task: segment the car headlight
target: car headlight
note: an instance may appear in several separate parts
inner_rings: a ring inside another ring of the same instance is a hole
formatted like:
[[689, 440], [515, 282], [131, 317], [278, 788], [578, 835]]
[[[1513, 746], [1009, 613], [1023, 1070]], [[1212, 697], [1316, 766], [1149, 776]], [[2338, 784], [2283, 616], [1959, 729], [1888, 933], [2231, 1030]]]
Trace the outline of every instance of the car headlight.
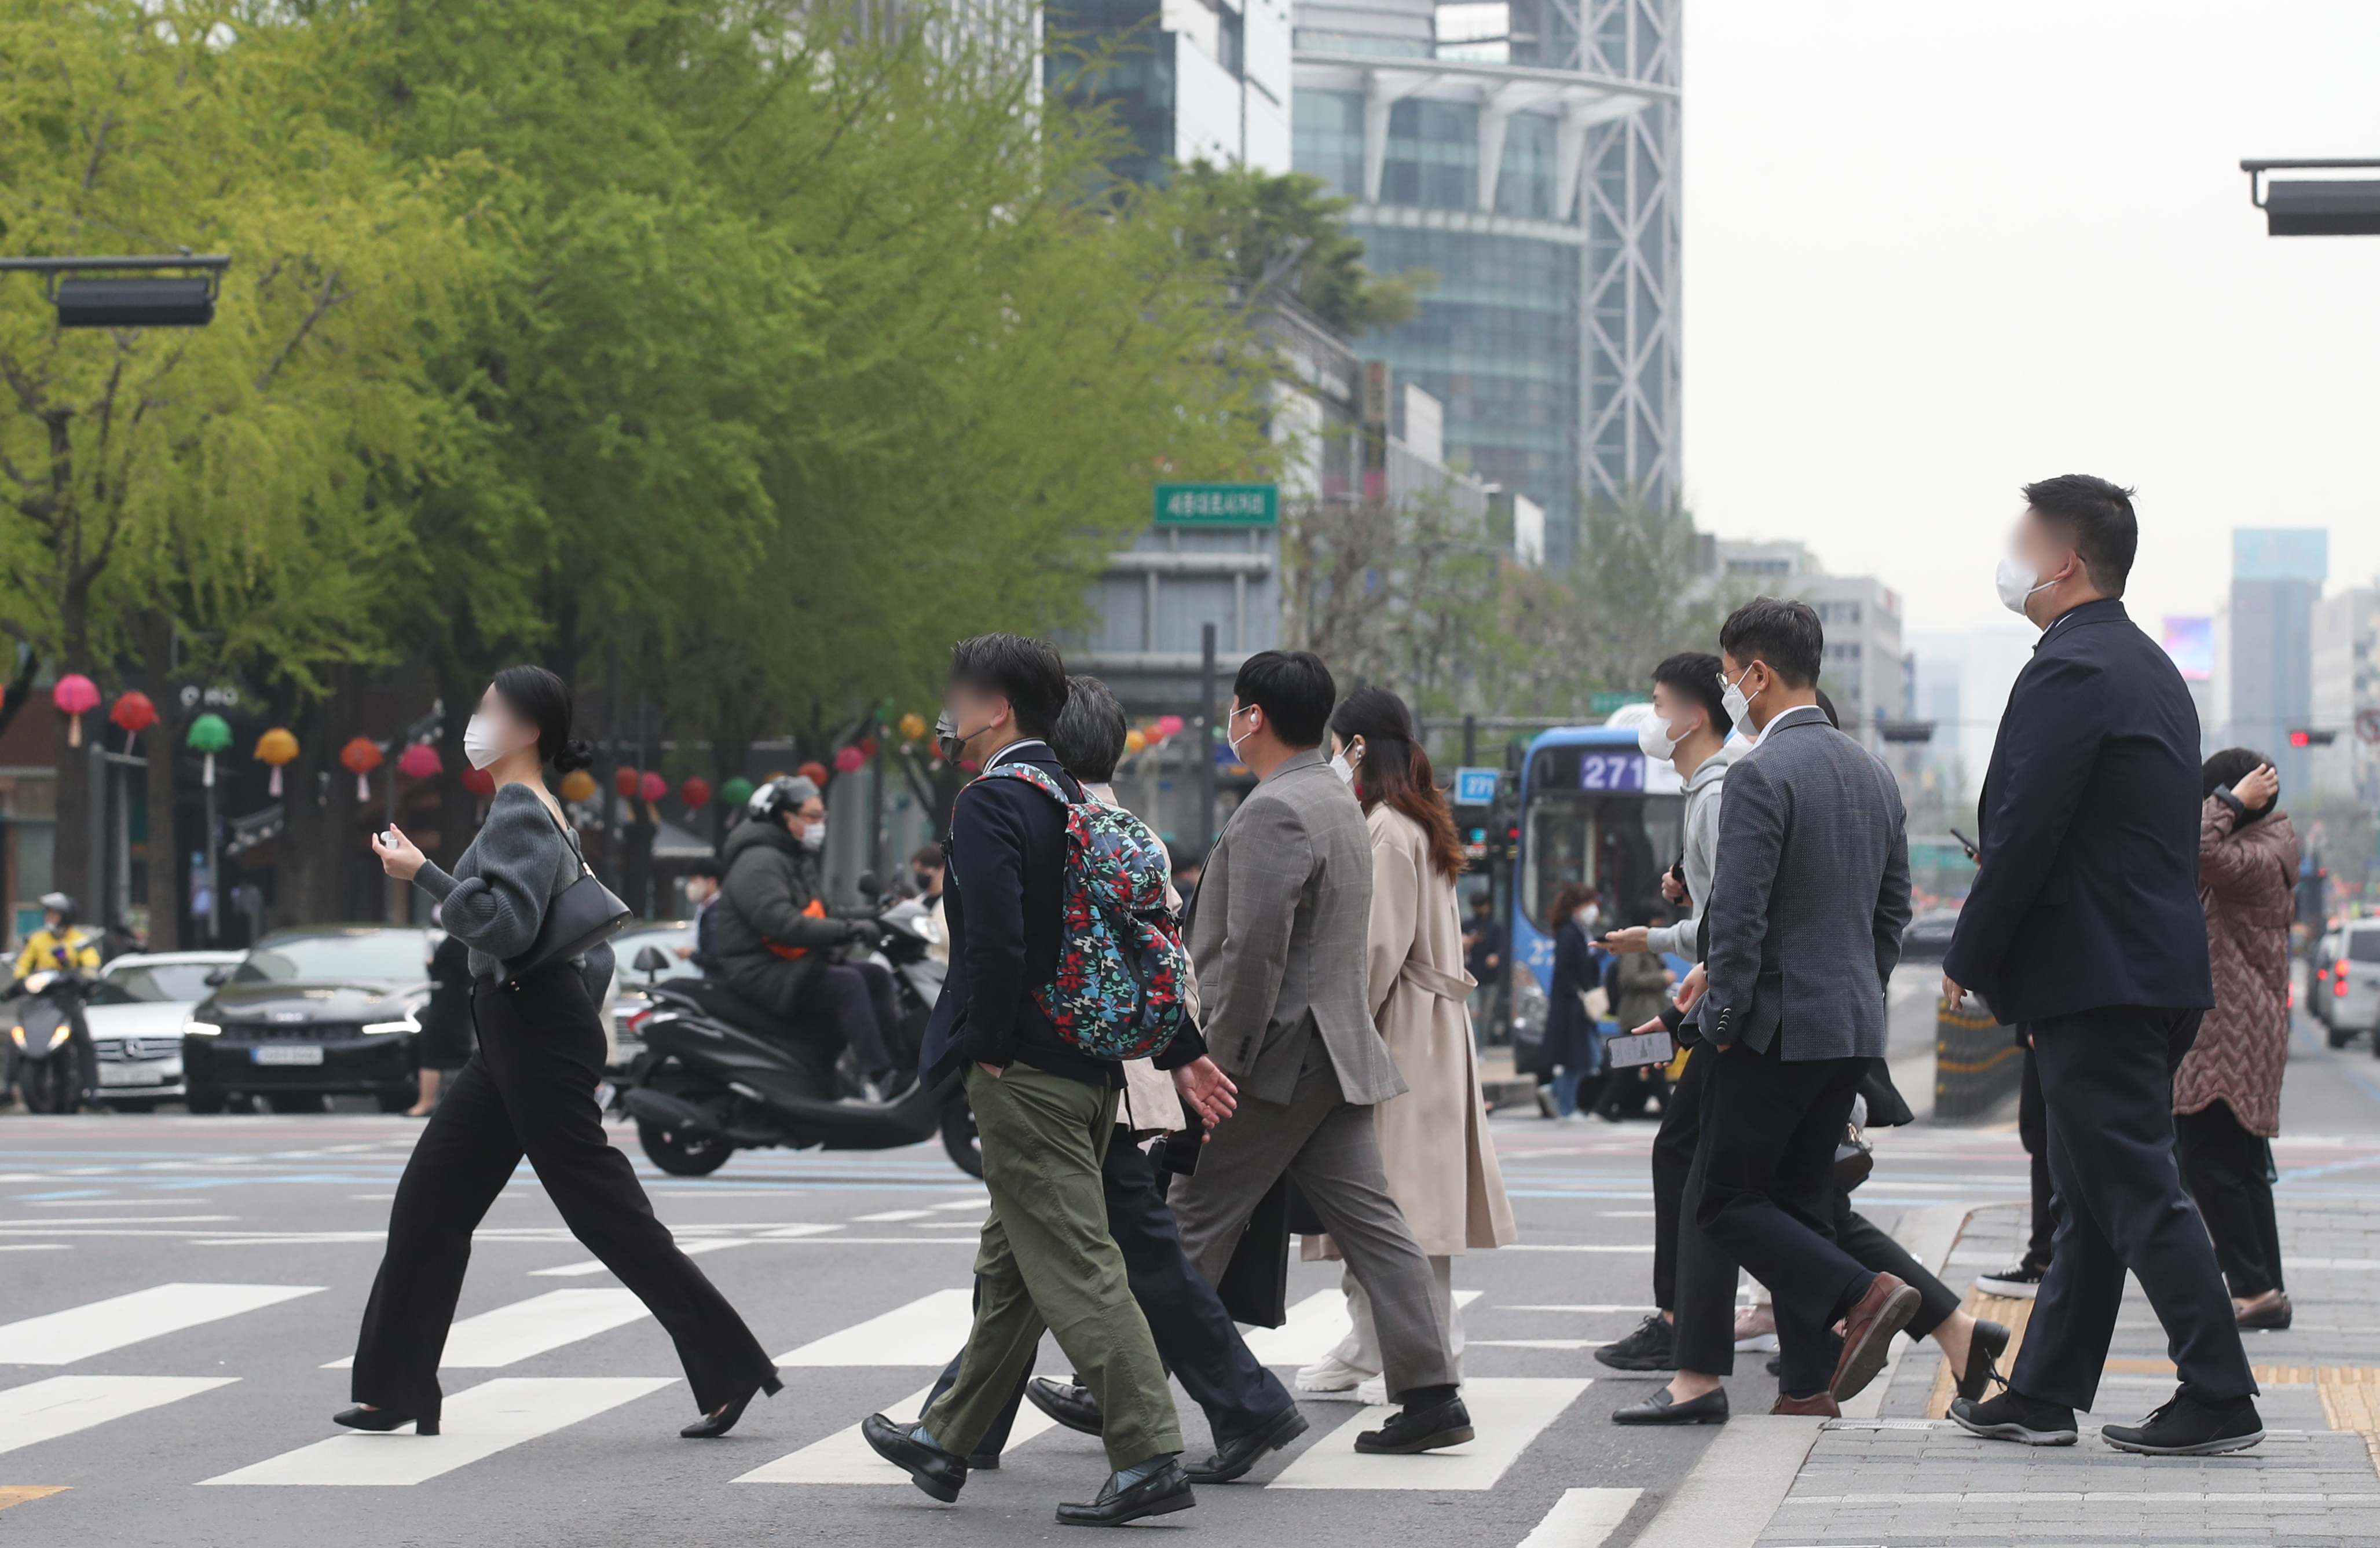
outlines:
[[221, 1025], [193, 1019], [185, 1021], [182, 1030], [185, 1036], [212, 1037], [219, 1036], [222, 1030]]
[[71, 1025], [62, 1021], [54, 1030], [49, 1039], [48, 1047], [54, 1049], [67, 1041], [71, 1035]]
[[366, 1023], [359, 1028], [362, 1034], [369, 1035], [408, 1033], [418, 1033], [420, 1030], [419, 1024], [414, 1014], [408, 1013], [400, 1019]]

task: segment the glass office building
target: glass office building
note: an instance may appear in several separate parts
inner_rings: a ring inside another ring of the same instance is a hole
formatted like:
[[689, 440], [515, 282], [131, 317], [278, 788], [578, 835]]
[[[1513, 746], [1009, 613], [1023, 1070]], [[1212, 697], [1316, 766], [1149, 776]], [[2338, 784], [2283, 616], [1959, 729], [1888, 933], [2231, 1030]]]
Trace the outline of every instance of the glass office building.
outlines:
[[1635, 489], [1663, 501], [1678, 495], [1676, 0], [1310, 0], [1295, 9], [1292, 162], [1354, 202], [1347, 217], [1376, 271], [1429, 270], [1439, 277], [1414, 322], [1356, 344], [1443, 402], [1448, 458], [1546, 507], [1550, 562], [1569, 561], [1579, 499]]

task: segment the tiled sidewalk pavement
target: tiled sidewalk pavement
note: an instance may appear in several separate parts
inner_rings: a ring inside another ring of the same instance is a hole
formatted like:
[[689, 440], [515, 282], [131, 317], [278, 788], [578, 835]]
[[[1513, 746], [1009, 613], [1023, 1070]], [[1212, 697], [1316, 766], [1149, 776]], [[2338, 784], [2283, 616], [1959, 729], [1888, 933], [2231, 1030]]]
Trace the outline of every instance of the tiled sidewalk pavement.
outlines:
[[[2245, 1454], [2199, 1459], [2142, 1457], [2112, 1450], [2096, 1437], [2099, 1422], [2131, 1422], [2171, 1394], [2164, 1335], [2135, 1283], [2131, 1286], [2099, 1400], [2076, 1447], [2034, 1449], [1973, 1438], [1937, 1415], [1939, 1358], [1904, 1358], [1876, 1420], [1833, 1421], [1822, 1430], [1789, 1494], [1756, 1541], [1779, 1548], [1912, 1548], [1938, 1544], [2380, 1544], [2380, 1482], [2372, 1437], [2347, 1427], [2380, 1423], [2380, 1210], [2362, 1198], [2285, 1201], [2280, 1216], [2296, 1323], [2288, 1333], [2250, 1335], [2268, 1439]], [[1957, 1287], [2018, 1256], [2021, 1207], [1989, 1206], [1971, 1214], [1942, 1276]]]

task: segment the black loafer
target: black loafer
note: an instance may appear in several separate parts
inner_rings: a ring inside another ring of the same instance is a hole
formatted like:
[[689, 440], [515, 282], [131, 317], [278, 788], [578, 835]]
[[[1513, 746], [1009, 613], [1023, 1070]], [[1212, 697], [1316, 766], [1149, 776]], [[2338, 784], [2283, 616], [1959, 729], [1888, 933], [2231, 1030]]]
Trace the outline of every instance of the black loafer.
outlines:
[[908, 1473], [916, 1486], [941, 1503], [954, 1503], [966, 1481], [969, 1467], [965, 1460], [932, 1444], [916, 1440], [910, 1432], [915, 1426], [896, 1423], [880, 1413], [869, 1415], [861, 1425], [862, 1437], [879, 1455]]
[[373, 1432], [393, 1432], [409, 1423], [415, 1425], [417, 1435], [432, 1436], [439, 1434], [439, 1420], [435, 1417], [420, 1419], [391, 1409], [356, 1406], [333, 1415], [334, 1422], [356, 1430]]
[[1219, 1443], [1216, 1452], [1202, 1462], [1190, 1465], [1183, 1470], [1193, 1484], [1228, 1483], [1245, 1475], [1262, 1456], [1284, 1446], [1308, 1430], [1308, 1422], [1294, 1403], [1258, 1430], [1247, 1435]]
[[2008, 1327], [1992, 1321], [1977, 1319], [1971, 1335], [1970, 1348], [1963, 1371], [1958, 1373], [1955, 1384], [1957, 1396], [1979, 1402], [1985, 1397], [1990, 1382], [1998, 1377], [1998, 1360], [2007, 1348], [2011, 1335]]
[[1058, 1524], [1091, 1526], [1118, 1526], [1142, 1518], [1190, 1509], [1196, 1504], [1192, 1483], [1177, 1461], [1169, 1460], [1161, 1469], [1127, 1489], [1115, 1490], [1112, 1476], [1094, 1502], [1087, 1504], [1061, 1504], [1055, 1510]]
[[2079, 1439], [2072, 1408], [2029, 1398], [2010, 1388], [1985, 1402], [1978, 1402], [1963, 1397], [1954, 1397], [1948, 1409], [1949, 1417], [1972, 1433], [1986, 1438], [2012, 1441], [2033, 1446], [2072, 1445]]
[[1666, 1386], [1656, 1390], [1649, 1398], [1617, 1409], [1610, 1415], [1613, 1423], [1623, 1425], [1670, 1425], [1723, 1423], [1730, 1418], [1729, 1401], [1723, 1386], [1681, 1403], [1675, 1401]]
[[1059, 1424], [1087, 1435], [1100, 1436], [1104, 1420], [1096, 1397], [1085, 1387], [1038, 1377], [1028, 1383], [1026, 1395], [1037, 1408]]
[[716, 1438], [724, 1436], [732, 1430], [754, 1396], [763, 1390], [773, 1396], [783, 1388], [782, 1381], [772, 1378], [682, 1429], [680, 1432], [682, 1438]]
[[1418, 1408], [1409, 1406], [1390, 1417], [1380, 1430], [1360, 1432], [1354, 1445], [1356, 1452], [1371, 1454], [1414, 1454], [1460, 1444], [1475, 1439], [1475, 1431], [1463, 1400], [1457, 1396]]
[[2252, 1399], [2245, 1397], [2209, 1406], [2178, 1394], [2136, 1426], [2104, 1425], [2101, 1438], [2117, 1450], [2154, 1456], [2205, 1456], [2238, 1451], [2258, 1444], [2265, 1435]]

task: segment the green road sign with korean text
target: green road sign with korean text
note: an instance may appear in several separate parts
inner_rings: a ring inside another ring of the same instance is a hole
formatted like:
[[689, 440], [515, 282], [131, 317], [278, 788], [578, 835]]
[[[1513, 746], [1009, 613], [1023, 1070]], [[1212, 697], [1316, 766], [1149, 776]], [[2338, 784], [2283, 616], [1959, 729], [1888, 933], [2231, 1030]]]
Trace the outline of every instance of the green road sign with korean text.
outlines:
[[1153, 521], [1160, 526], [1277, 526], [1280, 501], [1276, 485], [1269, 483], [1208, 483], [1159, 482], [1153, 489]]

